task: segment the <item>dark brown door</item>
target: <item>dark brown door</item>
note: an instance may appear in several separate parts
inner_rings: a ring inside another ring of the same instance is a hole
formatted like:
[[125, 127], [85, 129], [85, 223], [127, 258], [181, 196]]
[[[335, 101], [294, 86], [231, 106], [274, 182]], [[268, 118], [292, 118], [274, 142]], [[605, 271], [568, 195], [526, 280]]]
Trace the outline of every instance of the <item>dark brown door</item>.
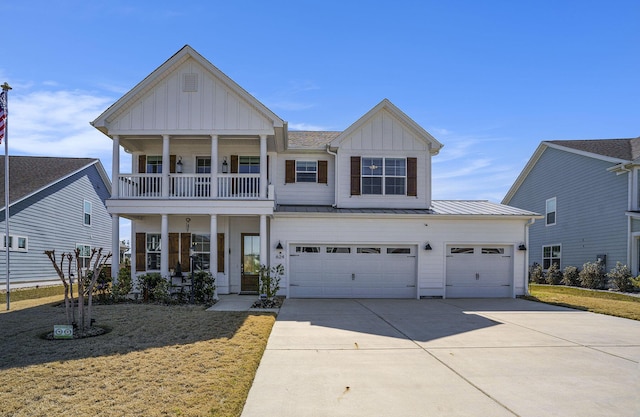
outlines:
[[241, 292], [246, 293], [258, 293], [259, 288], [260, 252], [260, 238], [259, 234], [241, 234], [242, 244], [241, 252], [242, 254], [241, 273]]

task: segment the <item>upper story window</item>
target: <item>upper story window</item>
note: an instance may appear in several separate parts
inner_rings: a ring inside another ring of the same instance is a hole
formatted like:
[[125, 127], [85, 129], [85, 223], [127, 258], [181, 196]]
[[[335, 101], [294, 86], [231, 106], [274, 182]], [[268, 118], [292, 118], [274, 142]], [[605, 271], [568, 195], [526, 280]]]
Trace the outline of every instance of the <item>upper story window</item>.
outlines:
[[162, 156], [146, 156], [146, 168], [145, 172], [148, 173], [162, 173]]
[[402, 158], [380, 158], [362, 157], [362, 194], [393, 195], [406, 195], [406, 159]]
[[260, 173], [260, 156], [239, 156], [238, 161], [238, 173], [253, 174]]
[[552, 225], [556, 224], [556, 197], [552, 197], [554, 198], [547, 199], [546, 202], [546, 225]]
[[196, 173], [211, 173], [211, 158], [209, 157], [196, 157]]
[[296, 182], [317, 182], [317, 161], [296, 161]]
[[83, 205], [83, 224], [89, 226], [91, 225], [92, 209], [92, 204], [90, 201], [84, 200]]

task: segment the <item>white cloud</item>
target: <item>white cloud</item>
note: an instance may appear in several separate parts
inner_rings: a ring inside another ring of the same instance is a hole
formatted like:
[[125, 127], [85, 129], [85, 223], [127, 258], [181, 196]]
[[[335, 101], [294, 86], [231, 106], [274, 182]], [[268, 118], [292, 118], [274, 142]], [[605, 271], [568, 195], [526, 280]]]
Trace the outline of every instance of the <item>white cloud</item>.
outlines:
[[331, 130], [323, 126], [319, 125], [315, 125], [302, 122], [303, 123], [289, 123], [288, 128], [289, 126], [289, 130], [293, 130], [314, 131], [324, 131]]

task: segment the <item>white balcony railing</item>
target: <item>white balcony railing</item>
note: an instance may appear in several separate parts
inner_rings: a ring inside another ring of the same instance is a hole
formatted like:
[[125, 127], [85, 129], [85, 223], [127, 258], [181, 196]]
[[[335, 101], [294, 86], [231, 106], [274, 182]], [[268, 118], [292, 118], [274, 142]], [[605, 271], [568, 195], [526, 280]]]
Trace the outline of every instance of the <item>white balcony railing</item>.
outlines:
[[[260, 199], [260, 174], [218, 174], [217, 196], [211, 198], [211, 174], [170, 174], [168, 198], [241, 199]], [[119, 198], [127, 199], [132, 198], [163, 198], [162, 179], [162, 174], [120, 174], [118, 183], [119, 187]]]

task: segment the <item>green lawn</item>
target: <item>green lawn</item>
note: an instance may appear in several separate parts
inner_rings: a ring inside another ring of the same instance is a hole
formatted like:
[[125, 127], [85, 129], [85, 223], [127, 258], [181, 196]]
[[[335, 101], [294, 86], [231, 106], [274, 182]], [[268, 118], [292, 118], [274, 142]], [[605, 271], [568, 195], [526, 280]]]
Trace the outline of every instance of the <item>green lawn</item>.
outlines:
[[525, 298], [551, 304], [604, 314], [637, 320], [640, 320], [640, 297], [636, 297], [613, 292], [601, 291], [596, 291], [573, 287], [530, 284], [529, 290], [531, 295]]

